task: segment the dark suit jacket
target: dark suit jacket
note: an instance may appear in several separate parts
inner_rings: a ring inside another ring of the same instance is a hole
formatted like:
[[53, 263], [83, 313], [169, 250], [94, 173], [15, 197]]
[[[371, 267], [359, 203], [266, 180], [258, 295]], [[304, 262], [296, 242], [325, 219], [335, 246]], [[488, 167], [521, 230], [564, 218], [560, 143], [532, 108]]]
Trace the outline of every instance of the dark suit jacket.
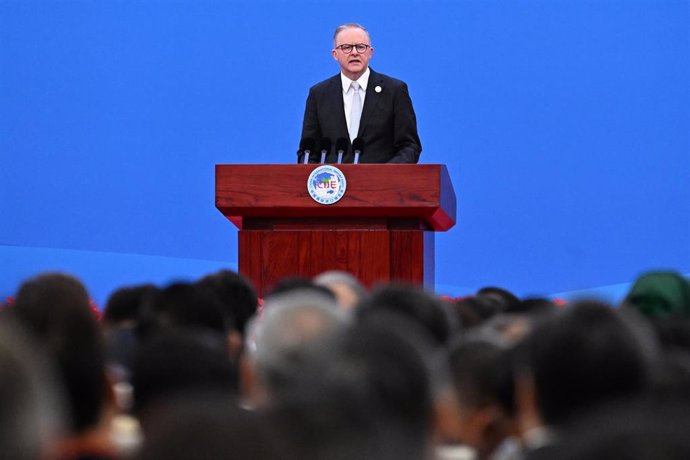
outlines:
[[[363, 107], [358, 136], [364, 143], [364, 150], [360, 159], [360, 163], [417, 163], [421, 150], [421, 144], [417, 133], [416, 118], [406, 83], [376, 72], [371, 68]], [[339, 74], [310, 88], [305, 110], [302, 133], [302, 139], [312, 138], [318, 143], [324, 137], [331, 139], [332, 147], [327, 157], [327, 163], [335, 163], [337, 157], [334, 146], [338, 138], [349, 138], [344, 108], [341, 76]], [[354, 156], [350, 148], [344, 157], [343, 163], [352, 163]], [[320, 162], [320, 153], [316, 152], [310, 156], [310, 162]], [[298, 162], [302, 162], [301, 152], [298, 152]], [[378, 86], [380, 92], [375, 91]]]

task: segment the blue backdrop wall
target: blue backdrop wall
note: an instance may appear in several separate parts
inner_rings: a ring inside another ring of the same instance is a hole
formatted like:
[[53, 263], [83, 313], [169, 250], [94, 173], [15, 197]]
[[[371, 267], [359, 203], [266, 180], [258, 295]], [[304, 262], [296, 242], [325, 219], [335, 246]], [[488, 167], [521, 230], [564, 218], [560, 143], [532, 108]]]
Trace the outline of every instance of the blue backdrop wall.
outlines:
[[684, 0], [491, 0], [340, 2], [317, 1], [137, 0], [0, 0], [0, 261], [2, 268], [0, 295], [11, 295], [21, 280], [42, 270], [67, 270], [82, 278], [100, 304], [117, 285], [193, 278], [221, 267], [237, 268], [236, 230], [214, 207], [214, 164], [219, 163], [294, 163], [308, 87], [339, 71], [329, 54], [333, 29], [342, 22], [359, 21], [370, 29], [375, 50], [371, 67], [407, 81], [418, 117], [424, 163], [447, 163], [458, 197], [458, 226], [437, 238], [437, 292], [460, 296], [486, 284], [502, 285], [520, 294], [568, 295], [583, 290], [617, 297], [641, 271], [659, 267], [690, 273], [690, 1]]

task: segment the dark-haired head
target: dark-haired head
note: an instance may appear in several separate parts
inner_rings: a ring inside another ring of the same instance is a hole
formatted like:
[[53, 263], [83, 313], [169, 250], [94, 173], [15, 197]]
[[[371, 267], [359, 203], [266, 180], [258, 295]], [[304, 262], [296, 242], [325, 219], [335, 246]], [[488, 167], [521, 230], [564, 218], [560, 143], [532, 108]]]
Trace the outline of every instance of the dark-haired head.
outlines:
[[439, 346], [447, 345], [459, 328], [455, 317], [451, 313], [450, 306], [442, 300], [418, 287], [403, 285], [391, 285], [376, 289], [359, 307], [356, 313], [361, 321], [366, 321], [367, 315], [383, 311], [401, 315], [407, 318], [423, 328]]
[[132, 326], [137, 323], [142, 309], [146, 302], [152, 298], [158, 290], [153, 284], [144, 284], [136, 286], [125, 287], [115, 290], [108, 299], [103, 314], [102, 320], [105, 327], [124, 326]]
[[185, 397], [194, 398], [211, 394], [219, 394], [231, 400], [237, 396], [237, 370], [228, 358], [225, 342], [217, 335], [205, 333], [201, 330], [179, 330], [160, 332], [138, 348], [133, 359], [132, 374], [132, 383], [134, 391], [134, 411], [149, 422], [153, 410], [164, 406], [169, 399], [175, 397]]
[[18, 292], [12, 311], [17, 319], [26, 326], [38, 343], [56, 363], [60, 380], [67, 397], [69, 414], [72, 424], [72, 432], [81, 433], [95, 426], [100, 422], [106, 403], [106, 387], [105, 350], [99, 324], [93, 314], [86, 289], [77, 278], [59, 273], [48, 273], [30, 279], [23, 283]]
[[223, 270], [206, 276], [199, 280], [197, 284], [213, 293], [218, 299], [228, 317], [227, 321], [233, 325], [240, 334], [244, 335], [246, 324], [252, 316], [256, 313], [258, 302], [256, 291], [250, 282], [243, 276], [238, 273], [228, 270]]
[[223, 307], [214, 295], [202, 288], [190, 283], [177, 282], [169, 285], [156, 293], [143, 311], [138, 328], [139, 339], [143, 341], [160, 332], [180, 330], [198, 330], [207, 331], [225, 337], [229, 329], [228, 318], [223, 313]]
[[563, 313], [547, 319], [535, 328], [532, 334], [518, 347], [518, 371], [520, 375], [529, 374], [533, 383], [538, 411], [546, 424], [558, 426], [591, 409], [614, 400], [638, 395], [648, 388], [651, 381], [652, 369], [649, 354], [656, 346], [650, 335], [628, 320], [607, 305], [594, 301], [582, 301], [575, 303]]

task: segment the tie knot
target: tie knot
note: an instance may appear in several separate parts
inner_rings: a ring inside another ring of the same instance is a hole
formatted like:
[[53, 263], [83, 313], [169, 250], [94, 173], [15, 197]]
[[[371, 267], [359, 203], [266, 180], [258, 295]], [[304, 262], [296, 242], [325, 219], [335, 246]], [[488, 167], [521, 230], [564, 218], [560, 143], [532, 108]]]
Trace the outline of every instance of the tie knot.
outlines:
[[351, 84], [351, 88], [352, 87], [354, 91], [358, 91], [360, 87], [359, 83], [355, 81], [354, 80]]

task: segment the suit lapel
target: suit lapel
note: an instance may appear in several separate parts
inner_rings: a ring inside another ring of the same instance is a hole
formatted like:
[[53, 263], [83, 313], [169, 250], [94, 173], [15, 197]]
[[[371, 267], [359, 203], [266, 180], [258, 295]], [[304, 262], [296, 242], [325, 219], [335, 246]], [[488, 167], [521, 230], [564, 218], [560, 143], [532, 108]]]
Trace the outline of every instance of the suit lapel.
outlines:
[[365, 101], [362, 110], [362, 115], [360, 120], [360, 124], [358, 132], [358, 137], [363, 136], [367, 126], [367, 122], [375, 112], [381, 97], [379, 92], [376, 91], [375, 87], [383, 87], [380, 75], [375, 72], [370, 67], [370, 74], [367, 86]]
[[[339, 137], [343, 137], [348, 138], [348, 134], [347, 123], [344, 110], [344, 106], [342, 84], [340, 73], [330, 80], [329, 97], [330, 99], [329, 106], [334, 108], [333, 116], [335, 117], [337, 125], [340, 127], [339, 132]], [[337, 139], [333, 139], [334, 143]]]

